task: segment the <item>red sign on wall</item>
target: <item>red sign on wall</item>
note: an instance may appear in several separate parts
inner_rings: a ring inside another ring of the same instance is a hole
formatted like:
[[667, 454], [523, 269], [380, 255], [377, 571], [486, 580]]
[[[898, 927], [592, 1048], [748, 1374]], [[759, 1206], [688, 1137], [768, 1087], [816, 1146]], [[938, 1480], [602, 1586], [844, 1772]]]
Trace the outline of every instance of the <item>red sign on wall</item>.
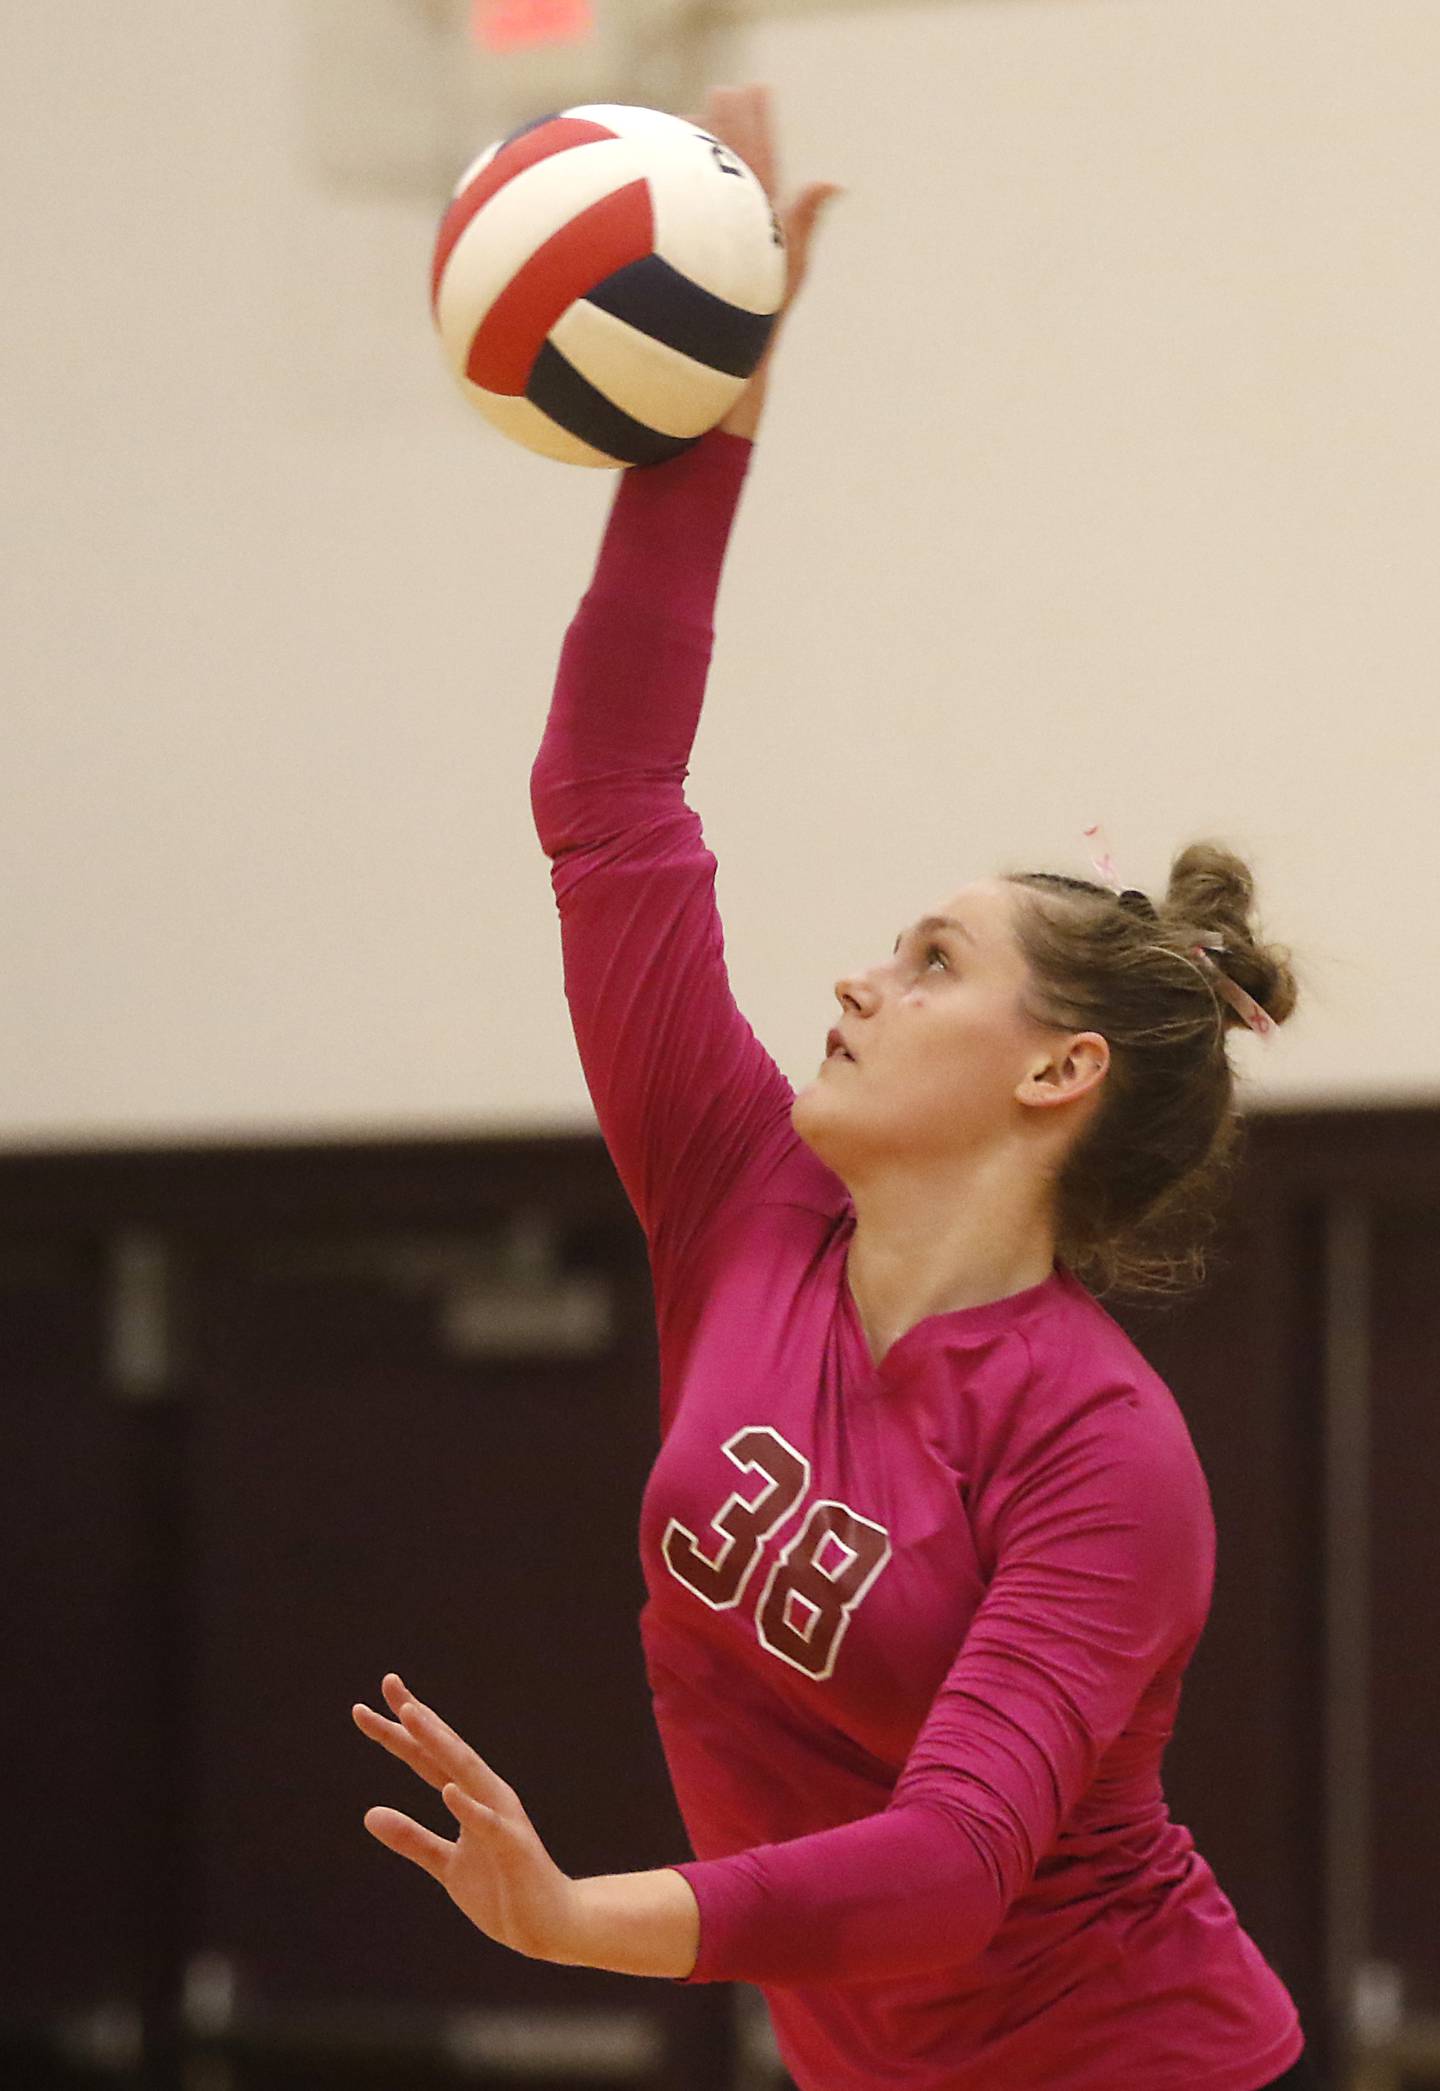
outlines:
[[483, 49], [494, 52], [512, 51], [557, 43], [579, 43], [594, 34], [595, 26], [591, 0], [473, 0], [471, 19], [471, 39]]

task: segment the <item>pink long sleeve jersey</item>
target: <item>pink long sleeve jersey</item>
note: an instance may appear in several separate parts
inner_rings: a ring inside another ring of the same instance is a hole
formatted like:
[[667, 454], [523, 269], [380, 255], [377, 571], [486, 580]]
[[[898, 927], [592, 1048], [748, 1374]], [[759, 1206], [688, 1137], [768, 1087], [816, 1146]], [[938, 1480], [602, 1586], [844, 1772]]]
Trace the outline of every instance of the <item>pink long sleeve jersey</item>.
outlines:
[[643, 1644], [659, 1734], [696, 1860], [678, 1865], [700, 1904], [700, 1957], [686, 1981], [747, 1980], [765, 1993], [783, 2061], [804, 2091], [1255, 2091], [1295, 2060], [1304, 2043], [1295, 2005], [1163, 1799], [1159, 1767], [1212, 1592], [1215, 1535], [1208, 1487], [1178, 1404], [1117, 1324], [1063, 1264], [1021, 1294], [921, 1320], [874, 1363], [846, 1278], [854, 1210], [843, 1185], [791, 1128], [792, 1089], [737, 1008], [728, 984], [711, 855], [683, 790], [707, 675], [720, 570], [753, 445], [717, 430], [677, 459], [621, 475], [591, 588], [570, 626], [530, 790], [561, 920], [565, 989], [586, 1079], [609, 1151], [647, 1238], [661, 1350], [660, 1449], [642, 1500]]

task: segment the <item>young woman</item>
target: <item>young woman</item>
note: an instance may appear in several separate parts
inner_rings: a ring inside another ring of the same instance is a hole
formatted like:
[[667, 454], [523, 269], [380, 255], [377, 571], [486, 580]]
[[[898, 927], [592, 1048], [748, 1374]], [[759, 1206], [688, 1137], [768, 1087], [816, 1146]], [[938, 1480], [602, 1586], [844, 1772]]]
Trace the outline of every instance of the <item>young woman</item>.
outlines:
[[[394, 1722], [357, 1705], [356, 1722], [442, 1793], [460, 1829], [452, 1844], [387, 1808], [366, 1815], [373, 1835], [430, 1872], [486, 1934], [535, 1957], [696, 1982], [748, 1980], [765, 1992], [784, 2062], [803, 2091], [1239, 2091], [1312, 2082], [1296, 2007], [1162, 1796], [1160, 1762], [1211, 1599], [1215, 1536], [1207, 1484], [1176, 1400], [1087, 1287], [1160, 1287], [1197, 1274], [1237, 1135], [1225, 1025], [1284, 1021], [1297, 1000], [1287, 954], [1254, 940], [1249, 872], [1223, 848], [1196, 844], [1176, 859], [1165, 899], [1039, 872], [973, 880], [902, 932], [891, 954], [836, 983], [839, 1017], [817, 1077], [796, 1095], [730, 996], [710, 853], [682, 791], [706, 682], [721, 565], [764, 401], [764, 369], [728, 421], [680, 457], [621, 478], [591, 587], [569, 629], [531, 791], [560, 915], [566, 990], [585, 1075], [610, 1152], [648, 1239], [660, 1342], [660, 1450], [642, 1499], [643, 1641], [657, 1724], [696, 1858], [648, 1872], [571, 1881], [545, 1852], [515, 1792], [392, 1672], [383, 1685]], [[706, 121], [778, 193], [766, 89], [714, 92]], [[825, 184], [783, 209], [794, 301]]]

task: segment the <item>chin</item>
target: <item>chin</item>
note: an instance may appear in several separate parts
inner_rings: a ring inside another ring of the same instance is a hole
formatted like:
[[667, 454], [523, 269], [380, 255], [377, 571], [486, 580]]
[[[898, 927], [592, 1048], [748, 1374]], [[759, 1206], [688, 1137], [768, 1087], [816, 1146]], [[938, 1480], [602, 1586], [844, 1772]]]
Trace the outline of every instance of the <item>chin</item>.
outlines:
[[821, 1077], [817, 1079], [795, 1094], [789, 1115], [792, 1127], [800, 1139], [829, 1167], [839, 1172], [841, 1152], [849, 1143], [845, 1140], [841, 1114], [832, 1107], [822, 1092]]
[[823, 1104], [816, 1108], [817, 1080], [796, 1091], [792, 1099], [790, 1118], [793, 1129], [803, 1138], [808, 1138], [811, 1125], [824, 1119], [825, 1114]]

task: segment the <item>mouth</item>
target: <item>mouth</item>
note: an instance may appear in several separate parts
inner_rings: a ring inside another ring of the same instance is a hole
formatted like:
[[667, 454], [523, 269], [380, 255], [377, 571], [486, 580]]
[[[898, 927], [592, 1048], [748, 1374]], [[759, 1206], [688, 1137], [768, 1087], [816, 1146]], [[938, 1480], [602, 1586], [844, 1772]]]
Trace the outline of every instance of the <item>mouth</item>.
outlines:
[[855, 1057], [845, 1046], [838, 1028], [832, 1028], [828, 1035], [826, 1043], [826, 1060], [839, 1056], [853, 1062]]

